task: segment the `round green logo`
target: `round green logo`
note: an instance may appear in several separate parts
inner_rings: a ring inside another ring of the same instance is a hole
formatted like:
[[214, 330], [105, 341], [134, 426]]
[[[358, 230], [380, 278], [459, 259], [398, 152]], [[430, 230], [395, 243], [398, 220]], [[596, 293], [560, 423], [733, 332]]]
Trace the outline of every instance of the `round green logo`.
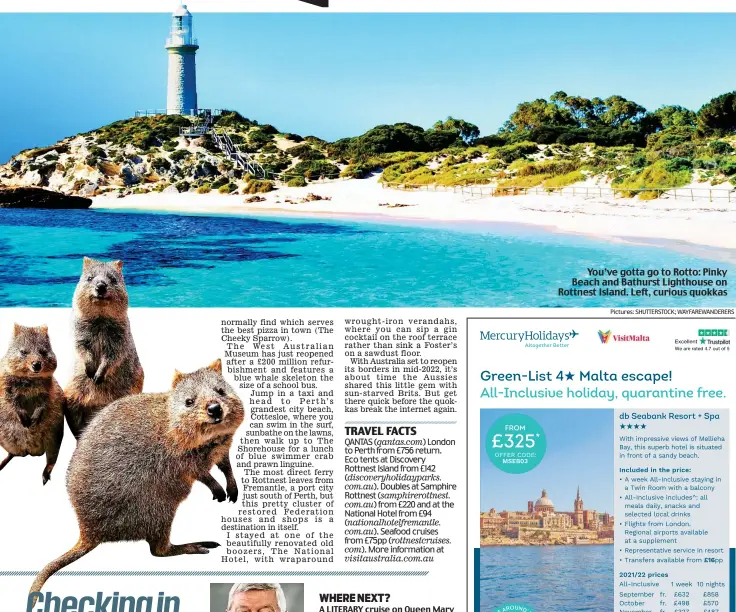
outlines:
[[535, 612], [532, 608], [526, 605], [522, 604], [507, 604], [495, 608], [493, 612]]
[[536, 420], [524, 414], [510, 414], [500, 418], [493, 423], [486, 436], [486, 452], [493, 465], [505, 472], [513, 474], [519, 474], [527, 472], [535, 468], [543, 459], [546, 449], [546, 437], [542, 428]]

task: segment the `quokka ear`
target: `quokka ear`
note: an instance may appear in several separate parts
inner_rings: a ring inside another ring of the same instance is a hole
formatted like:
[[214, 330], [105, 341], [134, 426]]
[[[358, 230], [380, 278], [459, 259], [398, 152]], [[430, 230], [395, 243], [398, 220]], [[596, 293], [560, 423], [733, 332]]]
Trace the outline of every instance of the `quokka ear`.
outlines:
[[38, 331], [44, 334], [48, 335], [48, 325], [41, 325], [36, 328], [37, 330]]
[[16, 336], [20, 335], [24, 328], [20, 324], [16, 323], [14, 323], [13, 335]]
[[218, 359], [207, 366], [207, 369], [209, 369], [214, 371], [219, 374], [222, 374], [222, 364], [221, 359], [218, 358]]
[[172, 381], [172, 389], [173, 389], [182, 381], [185, 376], [186, 375], [176, 369]]
[[116, 260], [111, 262], [110, 261], [110, 265], [117, 269], [118, 272], [122, 272], [123, 267], [123, 263], [122, 260]]

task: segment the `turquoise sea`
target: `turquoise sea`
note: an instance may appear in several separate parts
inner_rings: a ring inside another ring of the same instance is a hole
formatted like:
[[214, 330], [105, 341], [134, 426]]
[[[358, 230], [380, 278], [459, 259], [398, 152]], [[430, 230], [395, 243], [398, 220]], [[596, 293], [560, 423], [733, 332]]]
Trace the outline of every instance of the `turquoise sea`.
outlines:
[[496, 607], [512, 603], [525, 604], [537, 612], [614, 612], [614, 545], [573, 546], [483, 547], [480, 552], [480, 612], [492, 612]]
[[107, 260], [122, 259], [132, 307], [402, 307], [618, 306], [633, 305], [662, 306], [734, 305], [736, 298], [644, 298], [622, 297], [571, 298], [558, 296], [558, 287], [570, 288], [572, 277], [586, 277], [588, 266], [616, 268], [726, 267], [731, 278], [735, 267], [718, 261], [715, 252], [684, 253], [661, 247], [616, 243], [517, 225], [491, 224], [434, 224], [427, 222], [385, 222], [357, 219], [298, 218], [284, 215], [242, 217], [135, 212], [6, 209], [0, 210], [0, 306], [69, 306], [84, 256]]

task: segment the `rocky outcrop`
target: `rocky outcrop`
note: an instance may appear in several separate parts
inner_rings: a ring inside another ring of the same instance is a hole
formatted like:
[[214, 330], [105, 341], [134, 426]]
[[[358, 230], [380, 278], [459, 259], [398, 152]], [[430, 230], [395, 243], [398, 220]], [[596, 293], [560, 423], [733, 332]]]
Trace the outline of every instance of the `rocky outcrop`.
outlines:
[[88, 198], [69, 195], [35, 187], [14, 187], [4, 188], [0, 187], [0, 208], [24, 208], [47, 209], [85, 209], [90, 207], [92, 200]]

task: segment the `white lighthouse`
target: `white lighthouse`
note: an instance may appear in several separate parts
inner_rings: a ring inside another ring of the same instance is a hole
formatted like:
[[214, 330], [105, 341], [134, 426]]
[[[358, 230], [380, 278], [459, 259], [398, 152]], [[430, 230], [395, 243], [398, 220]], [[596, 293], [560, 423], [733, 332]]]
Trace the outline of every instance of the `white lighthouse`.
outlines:
[[192, 16], [185, 5], [181, 4], [172, 15], [171, 29], [166, 44], [168, 56], [167, 114], [197, 114], [196, 72], [195, 55], [198, 48], [197, 40], [193, 37]]

